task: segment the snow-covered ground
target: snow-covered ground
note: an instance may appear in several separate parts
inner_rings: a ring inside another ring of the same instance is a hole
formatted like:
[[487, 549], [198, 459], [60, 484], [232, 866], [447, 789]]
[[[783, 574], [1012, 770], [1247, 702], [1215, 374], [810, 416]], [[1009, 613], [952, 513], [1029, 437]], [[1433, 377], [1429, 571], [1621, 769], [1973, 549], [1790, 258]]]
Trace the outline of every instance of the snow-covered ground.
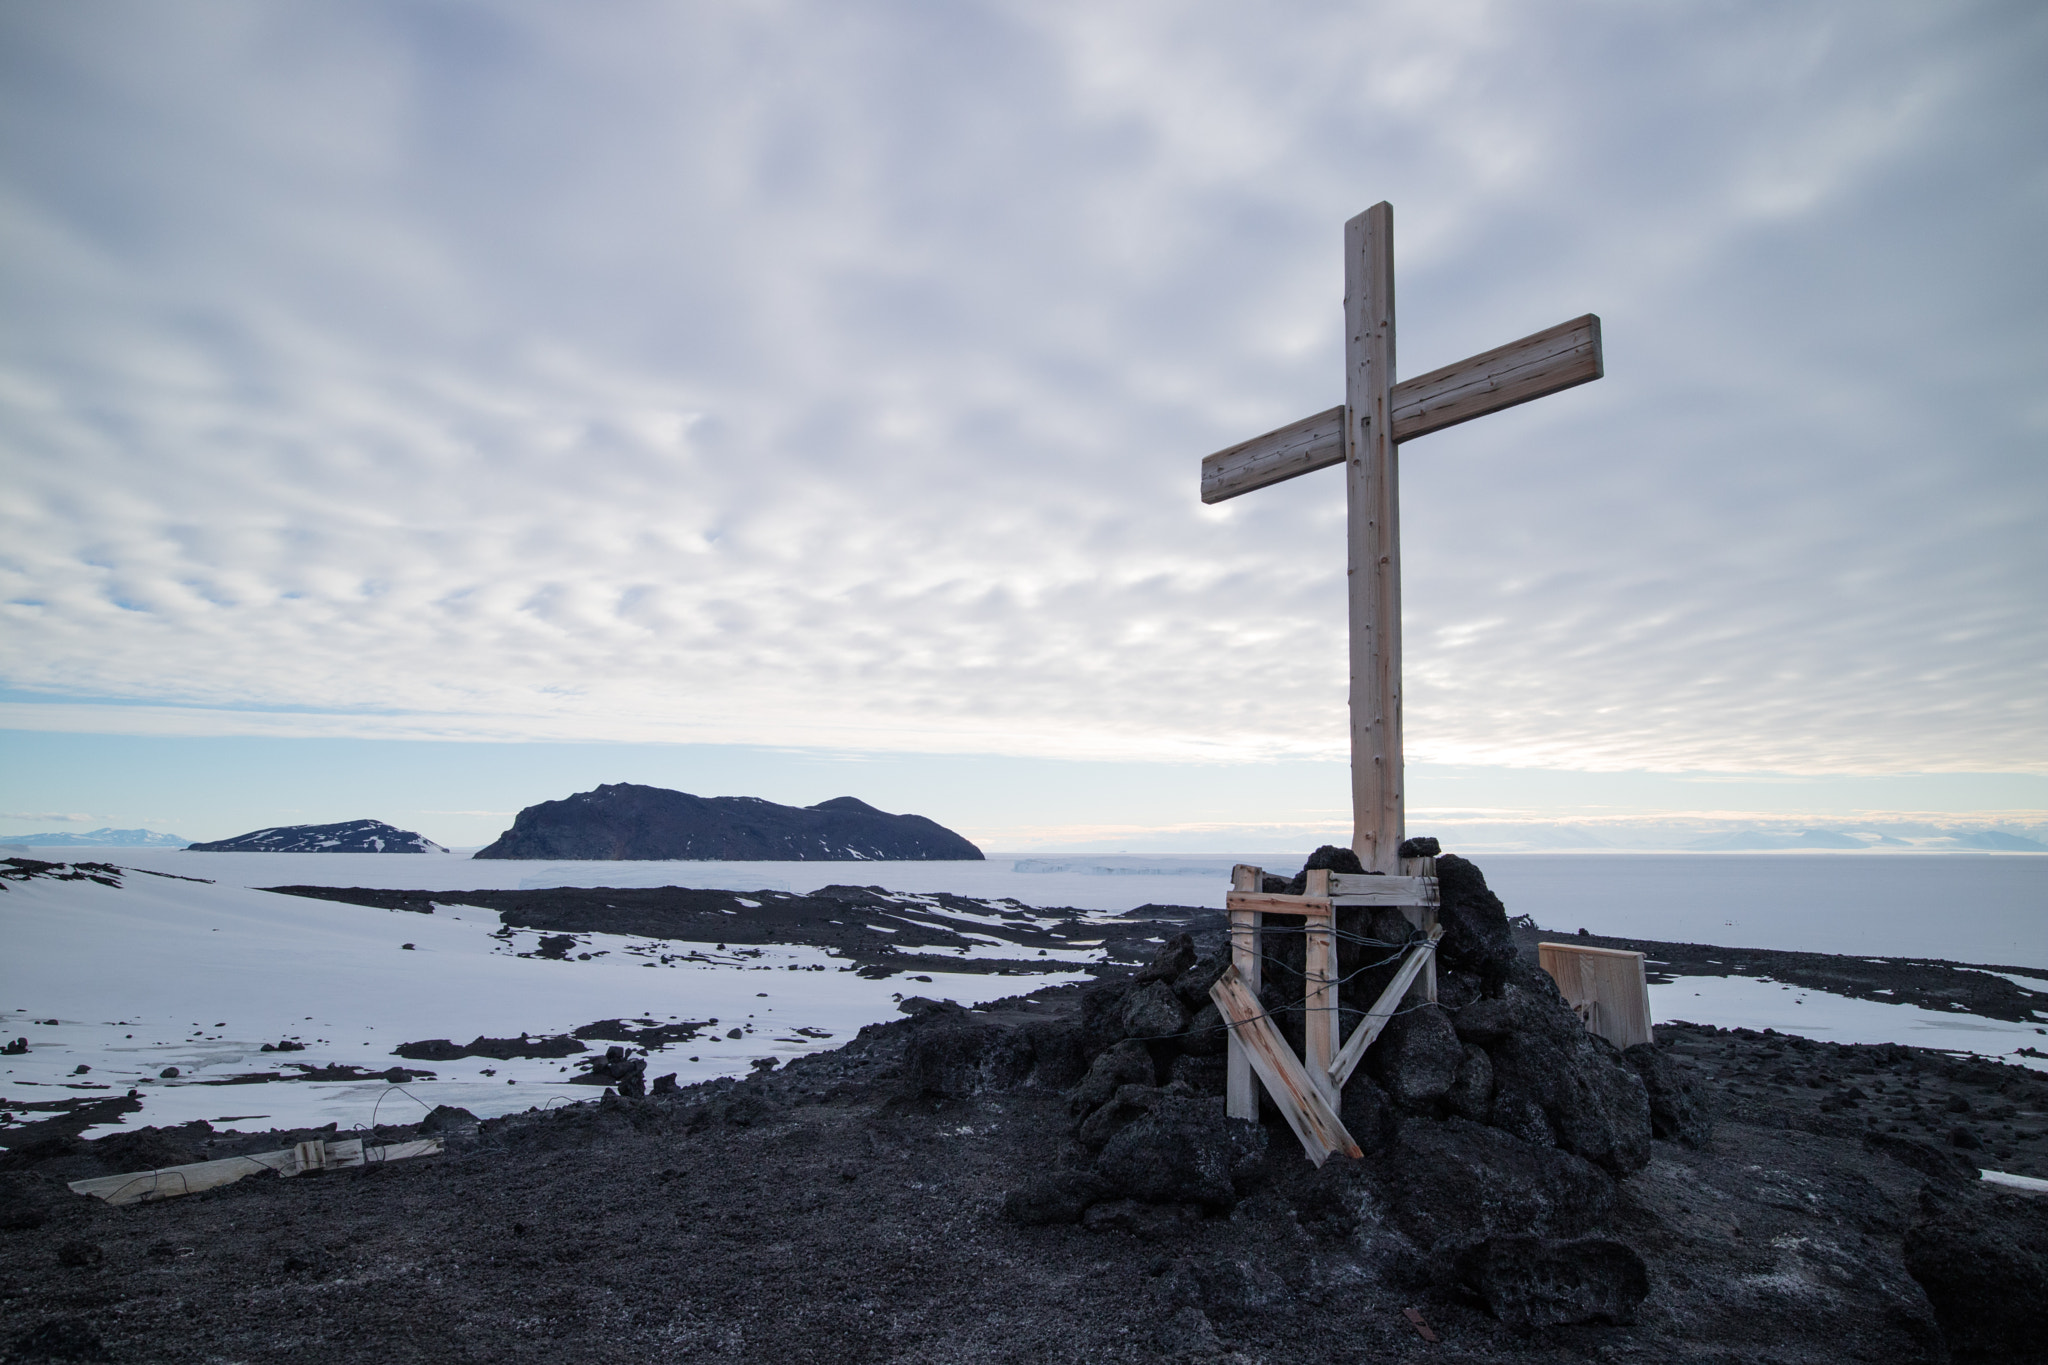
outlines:
[[1680, 1020], [1723, 1027], [1767, 1028], [1829, 1042], [1852, 1044], [1892, 1043], [1978, 1054], [2047, 1071], [2048, 1059], [2016, 1056], [2021, 1046], [2048, 1052], [2048, 1016], [2035, 1025], [1854, 998], [1748, 977], [1678, 977], [1669, 984], [1649, 987], [1653, 1020]]
[[[599, 1094], [590, 1086], [566, 1084], [576, 1060], [409, 1062], [391, 1053], [407, 1041], [556, 1034], [611, 1017], [665, 1024], [716, 1019], [718, 1026], [650, 1057], [649, 1076], [675, 1072], [682, 1083], [747, 1073], [755, 1060], [836, 1047], [869, 1022], [897, 1017], [897, 999], [910, 992], [972, 1004], [1084, 977], [1071, 969], [1027, 977], [936, 972], [870, 981], [818, 948], [769, 946], [722, 952], [714, 946], [588, 933], [567, 961], [528, 957], [540, 935], [526, 930], [501, 937], [495, 913], [445, 905], [429, 916], [130, 873], [119, 887], [42, 879], [13, 883], [0, 896], [0, 940], [8, 945], [0, 989], [0, 1036], [29, 1038], [28, 1055], [0, 1057], [0, 1098], [21, 1103], [139, 1091], [144, 1107], [129, 1125], [205, 1119], [218, 1125], [257, 1128], [404, 1121], [441, 1102], [489, 1115]], [[431, 1070], [432, 1081], [218, 1083], [241, 1074], [294, 1070], [294, 1063]], [[217, 855], [230, 863], [293, 857], [321, 868], [351, 855], [237, 855]], [[363, 855], [362, 861], [427, 868], [456, 859]], [[305, 1051], [264, 1053], [260, 1046], [286, 1039], [305, 1043]], [[202, 869], [206, 854], [176, 863], [185, 876]], [[312, 881], [301, 866], [279, 880]]]
[[[433, 855], [194, 853], [166, 849], [50, 850], [50, 861], [84, 858], [214, 881], [210, 884], [130, 873], [120, 888], [37, 879], [0, 892], [0, 1038], [28, 1037], [28, 1055], [0, 1057], [0, 1095], [16, 1119], [36, 1117], [22, 1103], [138, 1092], [144, 1108], [127, 1125], [205, 1119], [221, 1127], [357, 1126], [455, 1103], [483, 1116], [593, 1096], [593, 1087], [566, 1085], [576, 1060], [410, 1062], [391, 1054], [404, 1041], [556, 1034], [611, 1017], [664, 1024], [717, 1018], [718, 1027], [650, 1057], [649, 1076], [675, 1072], [683, 1083], [748, 1072], [756, 1059], [838, 1046], [866, 1023], [897, 1017], [897, 998], [911, 992], [973, 1004], [1082, 976], [1071, 970], [1024, 978], [931, 971], [932, 981], [864, 979], [820, 949], [772, 946], [723, 953], [710, 945], [579, 934], [586, 960], [529, 958], [537, 933], [502, 934], [494, 913], [448, 905], [429, 916], [278, 895], [251, 888], [291, 884], [442, 890], [568, 886], [681, 886], [807, 892], [827, 884], [882, 885], [896, 893], [942, 892], [1115, 914], [1144, 903], [1220, 906], [1230, 858], [1037, 859], [1040, 871], [1004, 860], [934, 863], [543, 863]], [[1656, 1018], [1766, 1028], [1842, 1042], [1891, 1042], [1975, 1052], [2013, 1062], [2021, 1045], [2048, 1051], [2048, 1037], [2033, 1026], [1852, 999], [1741, 978], [1684, 978], [1650, 989]], [[291, 1063], [433, 1070], [437, 1079], [394, 1086], [384, 1081], [217, 1084], [243, 1074], [292, 1070]], [[1014, 956], [993, 937], [961, 957]], [[261, 1044], [303, 1041], [306, 1051], [261, 1053]], [[1095, 955], [1080, 947], [1053, 955], [1077, 966]], [[1944, 957], [1960, 958], [1951, 921]], [[1987, 959], [2031, 964], [2039, 952]], [[975, 915], [955, 915], [973, 933]]]

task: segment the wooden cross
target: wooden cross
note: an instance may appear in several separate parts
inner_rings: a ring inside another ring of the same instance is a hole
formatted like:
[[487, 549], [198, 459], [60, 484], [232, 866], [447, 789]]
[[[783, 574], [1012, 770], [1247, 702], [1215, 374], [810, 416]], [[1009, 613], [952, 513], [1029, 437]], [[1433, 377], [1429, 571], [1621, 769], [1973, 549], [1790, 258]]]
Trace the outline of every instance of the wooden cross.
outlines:
[[1395, 371], [1392, 205], [1383, 201], [1348, 222], [1345, 229], [1346, 392], [1344, 404], [1206, 457], [1202, 463], [1201, 500], [1210, 504], [1341, 462], [1346, 466], [1348, 500], [1351, 764], [1354, 822], [1352, 847], [1367, 870], [1394, 875], [1404, 834], [1397, 447], [1401, 442], [1599, 378], [1603, 375], [1599, 318], [1589, 314], [1397, 385]]

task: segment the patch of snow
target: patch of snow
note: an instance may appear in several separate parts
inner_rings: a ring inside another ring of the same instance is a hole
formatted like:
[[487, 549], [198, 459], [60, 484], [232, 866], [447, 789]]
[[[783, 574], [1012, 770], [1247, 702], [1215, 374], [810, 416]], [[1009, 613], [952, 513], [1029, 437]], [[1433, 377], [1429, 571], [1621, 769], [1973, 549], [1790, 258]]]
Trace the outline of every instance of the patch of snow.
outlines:
[[2048, 1059], [2015, 1056], [2019, 1046], [2038, 1046], [2044, 1041], [2037, 1026], [1800, 989], [1788, 996], [1778, 984], [1742, 977], [1677, 977], [1670, 984], [1649, 986], [1653, 1020], [1679, 1020], [1725, 1027], [1773, 1028], [1780, 1032], [1840, 1043], [1893, 1043], [1975, 1054], [2048, 1072]]
[[[89, 882], [16, 882], [0, 900], [0, 941], [6, 941], [13, 998], [0, 1013], [0, 1034], [29, 1038], [29, 1054], [0, 1058], [0, 1094], [19, 1120], [38, 1117], [21, 1103], [138, 1091], [143, 1107], [126, 1125], [206, 1121], [255, 1128], [403, 1121], [443, 1102], [486, 1116], [598, 1096], [599, 1087], [567, 1084], [577, 1058], [421, 1063], [391, 1055], [405, 1041], [559, 1034], [598, 1020], [630, 1015], [666, 1021], [725, 1020], [697, 1039], [655, 1050], [648, 1074], [677, 1073], [683, 1083], [747, 1074], [758, 1056], [801, 1056], [898, 1014], [891, 979], [867, 980], [819, 948], [767, 946], [717, 953], [710, 945], [601, 934], [575, 935], [588, 961], [530, 958], [541, 932], [501, 930], [495, 914], [465, 906], [428, 916], [221, 886], [132, 876], [118, 889]], [[1042, 986], [1089, 979], [1083, 972], [1055, 971], [1027, 978], [928, 971], [936, 980], [918, 992], [971, 1006]], [[253, 1073], [295, 1074], [293, 1063], [430, 1070], [436, 1080], [206, 1084]], [[764, 972], [802, 978], [763, 1002]], [[758, 1011], [763, 1032], [729, 1040], [728, 1029]], [[263, 1054], [260, 1045], [291, 1037], [306, 1050]], [[376, 855], [307, 854], [323, 862]], [[274, 855], [228, 854], [220, 858], [265, 860]]]

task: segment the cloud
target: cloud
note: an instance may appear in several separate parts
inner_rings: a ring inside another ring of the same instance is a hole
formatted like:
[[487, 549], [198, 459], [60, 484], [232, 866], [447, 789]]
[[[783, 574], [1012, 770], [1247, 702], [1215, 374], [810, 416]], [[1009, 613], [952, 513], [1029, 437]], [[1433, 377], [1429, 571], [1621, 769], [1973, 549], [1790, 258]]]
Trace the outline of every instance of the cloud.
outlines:
[[1608, 769], [2038, 772], [2045, 765], [2042, 511], [2038, 210], [2041, 19], [2012, 6], [1712, 7], [1305, 5], [1288, 20], [1222, 5], [617, 6], [604, 24], [541, 5], [296, 8], [228, 4], [9, 10], [0, 104], [21, 149], [0, 181], [0, 266], [16, 304], [0, 353], [1, 726], [131, 732], [677, 740], [1118, 758], [1333, 756], [1345, 747], [1342, 491], [1333, 472], [1207, 510], [1194, 497], [1199, 456], [1337, 400], [1341, 221], [1379, 197], [1397, 204], [1403, 371], [1412, 374], [1592, 308], [1607, 321], [1606, 380], [1403, 448], [1408, 751], [1419, 760]]
[[99, 818], [88, 814], [72, 813], [35, 812], [10, 811], [12, 812], [0, 812], [0, 819], [41, 823], [87, 823]]

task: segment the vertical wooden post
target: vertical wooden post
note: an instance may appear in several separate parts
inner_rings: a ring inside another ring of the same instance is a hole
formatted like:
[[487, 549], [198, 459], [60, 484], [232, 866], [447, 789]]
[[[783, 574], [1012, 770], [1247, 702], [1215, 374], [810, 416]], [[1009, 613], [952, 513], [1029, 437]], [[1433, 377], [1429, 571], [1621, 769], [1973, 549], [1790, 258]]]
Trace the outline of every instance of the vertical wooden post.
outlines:
[[1334, 937], [1334, 909], [1305, 916], [1304, 1009], [1305, 1038], [1304, 1059], [1308, 1074], [1334, 1110], [1339, 1107], [1338, 1093], [1329, 1076], [1329, 1067], [1338, 1049], [1337, 978]]
[[[1415, 988], [1410, 995], [1410, 999], [1435, 1003], [1438, 998], [1435, 954], [1431, 953]], [[1435, 930], [1440, 922], [1439, 907], [1436, 903], [1402, 909], [1404, 916], [1419, 929], [1426, 933]], [[1400, 860], [1400, 875], [1435, 878], [1437, 874], [1436, 858], [1431, 857]]]
[[[1335, 1110], [1339, 1103], [1336, 1088], [1329, 1083], [1328, 1066], [1336, 1054], [1340, 1041], [1334, 907], [1323, 917], [1309, 916], [1305, 922], [1305, 1059], [1309, 1073]], [[1327, 899], [1331, 894], [1329, 870], [1312, 868], [1305, 873], [1305, 896]]]
[[1395, 371], [1395, 312], [1392, 208], [1383, 200], [1348, 222], [1345, 229], [1346, 411], [1344, 444], [1347, 473], [1349, 549], [1350, 711], [1354, 821], [1353, 849], [1368, 870], [1393, 874], [1404, 835], [1402, 741], [1400, 702], [1401, 628], [1397, 466], [1390, 394]]
[[[1249, 1049], [1233, 1028], [1228, 1039], [1226, 1086], [1228, 1116], [1257, 1121], [1259, 1116], [1258, 1092]], [[1255, 1000], [1260, 990], [1260, 932], [1262, 917], [1258, 912], [1232, 909], [1229, 916], [1229, 928], [1233, 965]], [[1262, 891], [1262, 869], [1247, 865], [1237, 865], [1232, 872], [1232, 890], [1243, 892]]]

